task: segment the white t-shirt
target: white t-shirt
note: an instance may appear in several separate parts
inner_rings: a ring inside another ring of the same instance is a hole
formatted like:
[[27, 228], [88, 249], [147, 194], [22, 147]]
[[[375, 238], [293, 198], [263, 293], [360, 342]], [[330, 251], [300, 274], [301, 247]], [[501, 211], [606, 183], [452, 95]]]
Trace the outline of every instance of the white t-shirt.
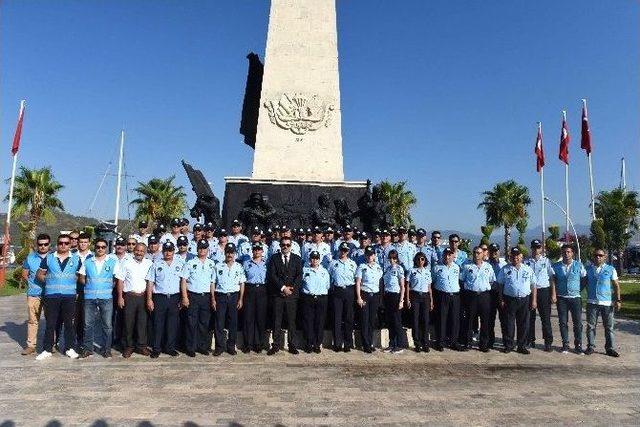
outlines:
[[133, 292], [140, 293], [146, 291], [146, 277], [152, 265], [152, 261], [146, 258], [139, 262], [134, 259], [128, 259], [121, 263], [115, 274], [116, 278], [124, 281], [123, 290], [125, 292]]

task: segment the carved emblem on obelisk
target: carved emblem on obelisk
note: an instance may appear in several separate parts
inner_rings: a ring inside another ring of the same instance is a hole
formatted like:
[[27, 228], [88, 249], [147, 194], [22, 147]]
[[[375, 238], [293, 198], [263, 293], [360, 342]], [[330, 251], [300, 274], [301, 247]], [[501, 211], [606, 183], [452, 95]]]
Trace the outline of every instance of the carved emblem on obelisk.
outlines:
[[295, 93], [291, 94], [283, 93], [277, 101], [266, 101], [264, 105], [268, 111], [269, 118], [272, 123], [283, 129], [288, 130], [298, 135], [303, 135], [310, 131], [315, 131], [323, 126], [328, 127], [331, 122], [332, 111], [335, 109], [334, 105], [324, 101], [317, 95], [309, 95], [301, 93]]

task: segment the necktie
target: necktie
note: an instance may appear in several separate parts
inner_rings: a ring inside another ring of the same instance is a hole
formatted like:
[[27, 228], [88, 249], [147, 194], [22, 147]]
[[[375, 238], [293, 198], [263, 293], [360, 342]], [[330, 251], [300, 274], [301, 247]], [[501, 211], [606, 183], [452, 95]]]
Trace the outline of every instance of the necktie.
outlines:
[[284, 255], [284, 264], [285, 268], [288, 268], [289, 258], [289, 256], [288, 255]]

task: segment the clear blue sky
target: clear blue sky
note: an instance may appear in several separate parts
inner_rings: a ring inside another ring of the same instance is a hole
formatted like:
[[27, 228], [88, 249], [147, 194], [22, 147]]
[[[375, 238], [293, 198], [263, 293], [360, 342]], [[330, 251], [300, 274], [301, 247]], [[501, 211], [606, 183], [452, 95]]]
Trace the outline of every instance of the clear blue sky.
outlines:
[[[548, 196], [563, 201], [563, 167], [557, 159], [561, 109], [567, 109], [571, 135], [571, 202], [576, 222], [588, 223], [587, 159], [579, 148], [580, 98], [588, 97], [594, 147], [595, 188], [608, 189], [619, 183], [619, 157], [627, 157], [629, 186], [638, 190], [640, 155], [638, 61], [639, 4], [633, 1], [427, 1], [338, 0], [338, 20], [345, 170], [347, 180], [406, 179], [419, 200], [413, 216], [420, 225], [477, 232], [485, 216], [476, 209], [481, 192], [500, 180], [514, 178], [529, 187], [533, 198], [530, 225], [539, 223], [539, 190], [533, 152], [537, 121], [543, 121], [547, 158], [546, 179]], [[0, 19], [1, 71], [0, 145], [5, 153], [0, 160], [0, 176], [10, 175], [9, 150], [20, 98], [28, 101], [20, 163], [33, 168], [51, 164], [57, 178], [66, 186], [61, 196], [69, 212], [85, 215], [109, 160], [114, 160], [119, 130], [124, 125], [127, 133], [126, 156], [129, 189], [141, 180], [174, 174], [194, 200], [180, 162], [181, 157], [202, 169], [222, 200], [225, 176], [250, 176], [253, 150], [243, 144], [238, 132], [249, 50], [264, 54], [269, 6], [267, 0], [199, 1], [4, 1]], [[93, 214], [112, 217], [115, 178], [110, 175]], [[550, 206], [548, 222], [565, 223], [561, 215]], [[120, 217], [128, 216], [124, 206]]]

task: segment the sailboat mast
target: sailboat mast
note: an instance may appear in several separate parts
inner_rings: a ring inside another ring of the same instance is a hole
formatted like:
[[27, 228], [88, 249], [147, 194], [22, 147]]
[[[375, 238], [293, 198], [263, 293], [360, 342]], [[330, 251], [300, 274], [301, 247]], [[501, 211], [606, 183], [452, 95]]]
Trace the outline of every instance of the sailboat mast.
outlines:
[[117, 177], [116, 195], [115, 206], [115, 216], [114, 221], [115, 227], [113, 231], [117, 233], [118, 220], [119, 216], [120, 202], [121, 182], [123, 162], [124, 135], [124, 130], [121, 130], [121, 134], [119, 152], [118, 170]]

